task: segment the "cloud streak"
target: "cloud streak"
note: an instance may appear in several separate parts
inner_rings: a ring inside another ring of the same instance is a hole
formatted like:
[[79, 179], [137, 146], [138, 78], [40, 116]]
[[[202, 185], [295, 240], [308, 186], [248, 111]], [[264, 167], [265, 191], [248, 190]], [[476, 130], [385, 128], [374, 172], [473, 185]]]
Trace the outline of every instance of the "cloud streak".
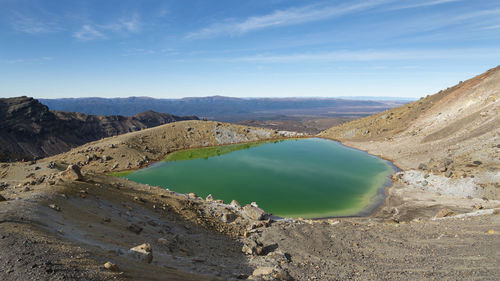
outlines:
[[104, 30], [108, 30], [113, 32], [124, 33], [137, 33], [141, 31], [142, 25], [142, 24], [138, 15], [134, 14], [129, 18], [122, 18], [114, 22], [107, 24], [102, 25], [98, 25], [99, 28]]
[[379, 0], [377, 1], [363, 1], [354, 3], [342, 4], [334, 6], [314, 5], [275, 11], [269, 14], [261, 16], [253, 16], [241, 21], [228, 20], [223, 23], [216, 23], [207, 27], [188, 34], [185, 38], [196, 39], [218, 36], [223, 34], [236, 35], [267, 28], [295, 25], [305, 23], [318, 21], [341, 16], [365, 10], [390, 2], [389, 0]]
[[73, 33], [73, 37], [81, 41], [88, 41], [101, 39], [105, 39], [107, 38], [103, 33], [99, 31], [94, 27], [90, 25], [83, 25], [81, 29], [78, 31]]
[[53, 58], [51, 57], [44, 56], [42, 57], [34, 58], [16, 59], [12, 59], [0, 61], [7, 64], [40, 64], [49, 61], [53, 60]]
[[132, 33], [139, 33], [142, 28], [142, 24], [138, 15], [134, 14], [131, 18], [122, 18], [114, 22], [109, 23], [105, 24], [84, 24], [80, 29], [80, 30], [73, 33], [73, 37], [80, 41], [87, 41], [107, 39], [113, 33], [124, 35]]
[[36, 18], [28, 16], [24, 14], [17, 12], [13, 12], [10, 20], [10, 24], [14, 30], [25, 33], [34, 35], [37, 34], [43, 34], [55, 32], [59, 30], [59, 28], [55, 22], [45, 22]]
[[234, 58], [225, 60], [231, 62], [267, 63], [310, 63], [333, 62], [358, 61], [386, 61], [409, 60], [432, 59], [446, 59], [469, 58], [500, 58], [500, 49], [488, 49], [464, 49], [430, 50], [384, 50], [380, 51], [364, 50], [354, 51], [348, 50], [313, 53], [305, 53], [282, 55], [258, 55]]
[[388, 9], [389, 10], [400, 10], [404, 9], [417, 8], [434, 6], [438, 5], [445, 4], [462, 1], [463, 0], [436, 0], [432, 1], [428, 1], [426, 2], [420, 1], [416, 1], [413, 3], [405, 4], [401, 5], [397, 5], [393, 7]]
[[380, 7], [389, 4], [397, 2], [394, 7], [390, 7], [385, 10], [398, 10], [433, 6], [457, 2], [463, 0], [446, 0], [418, 1], [404, 5], [400, 5], [396, 0], [377, 0], [375, 1], [360, 1], [352, 3], [335, 5], [314, 5], [299, 7], [295, 7], [282, 10], [278, 10], [266, 15], [249, 17], [243, 20], [238, 21], [233, 19], [213, 24], [200, 30], [189, 33], [185, 37], [189, 39], [198, 39], [209, 38], [224, 35], [241, 35], [250, 32], [268, 28], [296, 25], [306, 23], [319, 21], [339, 17], [350, 14], [353, 14]]

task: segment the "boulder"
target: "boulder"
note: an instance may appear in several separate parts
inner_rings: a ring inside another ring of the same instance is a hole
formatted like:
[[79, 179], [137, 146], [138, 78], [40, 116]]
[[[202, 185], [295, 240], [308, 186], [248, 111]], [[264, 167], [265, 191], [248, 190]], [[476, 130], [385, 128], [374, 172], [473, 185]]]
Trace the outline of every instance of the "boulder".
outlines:
[[249, 239], [245, 241], [243, 246], [242, 248], [242, 252], [248, 255], [263, 255], [264, 253], [264, 249], [263, 244], [253, 239]]
[[118, 270], [119, 272], [119, 267], [115, 264], [108, 261], [108, 262], [105, 263], [104, 266], [106, 269], [117, 272]]
[[195, 199], [200, 197], [196, 194], [194, 193], [190, 193], [187, 195], [191, 198], [195, 198]]
[[74, 181], [83, 179], [79, 166], [75, 165], [69, 165], [66, 170], [62, 172], [61, 176], [66, 179], [72, 180]]
[[253, 203], [252, 204], [248, 204], [243, 207], [242, 214], [246, 217], [253, 220], [260, 220], [264, 219], [266, 215], [264, 211], [257, 206], [257, 204]]
[[232, 200], [230, 204], [232, 206], [236, 208], [241, 208], [241, 207], [240, 203], [236, 200]]
[[7, 199], [1, 195], [0, 196], [0, 202], [5, 201], [7, 201]]
[[446, 209], [441, 209], [436, 215], [435, 217], [437, 218], [441, 218], [450, 216], [454, 215], [454, 213], [451, 209], [445, 208]]
[[209, 194], [208, 196], [207, 194], [206, 201], [213, 201], [214, 199], [212, 195], [213, 194]]
[[145, 243], [132, 248], [128, 251], [128, 256], [133, 258], [147, 263], [151, 263], [153, 259], [152, 248], [150, 244], [146, 243]]
[[419, 170], [427, 170], [427, 165], [423, 163], [420, 163], [418, 167]]

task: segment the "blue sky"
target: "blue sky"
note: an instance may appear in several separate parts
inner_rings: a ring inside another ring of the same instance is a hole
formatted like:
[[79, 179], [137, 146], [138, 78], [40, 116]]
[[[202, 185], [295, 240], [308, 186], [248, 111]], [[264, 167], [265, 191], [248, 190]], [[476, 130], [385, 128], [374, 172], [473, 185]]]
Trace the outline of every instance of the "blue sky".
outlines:
[[359, 1], [300, 1], [262, 0], [242, 1], [228, 0], [130, 1], [0, 0], [0, 97], [24, 95], [48, 98], [93, 96], [108, 97], [149, 96], [161, 98], [218, 95], [241, 97], [338, 96], [385, 96], [418, 97], [434, 93], [500, 64], [500, 1], [432, 0], [410, 1], [401, 0]]

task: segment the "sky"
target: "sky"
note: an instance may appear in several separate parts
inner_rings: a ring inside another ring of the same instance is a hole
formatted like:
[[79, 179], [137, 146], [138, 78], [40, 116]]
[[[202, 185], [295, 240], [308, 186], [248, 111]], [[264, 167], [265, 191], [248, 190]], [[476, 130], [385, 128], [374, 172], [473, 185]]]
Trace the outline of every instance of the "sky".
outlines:
[[340, 1], [258, 0], [247, 1], [223, 0], [142, 1], [128, 0], [71, 1], [61, 0], [0, 0], [0, 97], [27, 95], [38, 98], [147, 96], [159, 98], [172, 98], [219, 95], [238, 97], [325, 97], [348, 96], [391, 96], [416, 98], [437, 92], [481, 73], [500, 64], [500, 0], [406, 0]]

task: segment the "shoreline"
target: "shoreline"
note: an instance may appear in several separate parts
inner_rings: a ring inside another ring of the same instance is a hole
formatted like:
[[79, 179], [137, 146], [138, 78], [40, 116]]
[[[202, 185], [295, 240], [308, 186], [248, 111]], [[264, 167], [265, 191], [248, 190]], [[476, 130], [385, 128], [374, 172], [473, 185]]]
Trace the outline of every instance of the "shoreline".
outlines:
[[[182, 149], [176, 149], [164, 154], [159, 160], [154, 160], [146, 165], [133, 169], [107, 173], [105, 174], [117, 177], [125, 177], [130, 174], [122, 175], [113, 175], [113, 173], [131, 172], [131, 173], [151, 166], [164, 161], [164, 160], [169, 154], [177, 152], [201, 149], [207, 149], [226, 146], [246, 144], [269, 143], [276, 141], [281, 141], [305, 139], [322, 139], [336, 142], [344, 148], [362, 152], [385, 162], [393, 171], [392, 173], [384, 177], [384, 181], [382, 185], [376, 189], [375, 193], [367, 200], [368, 202], [363, 208], [353, 214], [345, 215], [336, 215], [314, 216], [303, 219], [318, 220], [324, 220], [336, 218], [345, 218], [368, 217], [373, 215], [383, 206], [388, 195], [387, 189], [394, 185], [394, 181], [392, 177], [394, 174], [402, 170], [398, 167], [389, 159], [372, 154], [364, 150], [349, 146], [344, 144], [340, 141], [333, 139], [312, 135], [314, 136], [306, 136], [282, 138], [275, 138], [266, 140], [239, 142], [207, 146], [199, 146]], [[272, 214], [272, 216], [281, 219], [296, 219], [303, 217], [300, 215], [292, 217], [288, 216], [280, 216]], [[182, 193], [174, 191], [179, 194], [188, 194], [186, 193]]]

